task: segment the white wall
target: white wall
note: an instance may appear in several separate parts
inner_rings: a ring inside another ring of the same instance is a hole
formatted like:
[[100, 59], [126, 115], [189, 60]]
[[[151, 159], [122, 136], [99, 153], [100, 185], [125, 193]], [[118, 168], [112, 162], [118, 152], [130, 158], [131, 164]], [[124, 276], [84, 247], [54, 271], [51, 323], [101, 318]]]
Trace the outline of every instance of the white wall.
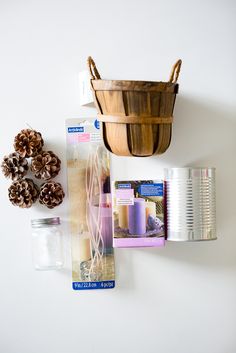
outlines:
[[164, 166], [215, 166], [217, 170], [217, 187], [218, 241], [202, 243], [168, 243], [165, 249], [116, 250], [117, 285], [116, 290], [73, 292], [71, 286], [69, 239], [67, 234], [67, 268], [60, 272], [37, 272], [32, 269], [30, 243], [30, 218], [59, 215], [66, 221], [67, 201], [59, 208], [49, 212], [38, 206], [27, 211], [11, 207], [7, 197], [8, 181], [0, 177], [1, 244], [0, 249], [1, 290], [0, 295], [0, 353], [118, 353], [122, 352], [149, 353], [236, 353], [236, 236], [235, 231], [236, 197], [235, 180], [236, 168], [235, 155], [236, 151], [235, 66], [236, 57], [235, 38], [235, 2], [231, 0], [166, 1], [154, 0], [85, 1], [79, 0], [0, 0], [0, 150], [1, 156], [12, 151], [12, 139], [27, 123], [43, 133], [48, 146], [60, 155], [63, 161], [63, 172], [58, 179], [66, 186], [64, 120], [69, 117], [94, 116], [95, 110], [79, 106], [77, 74], [85, 67], [87, 55], [93, 55], [103, 78], [127, 79], [164, 80], [168, 78], [171, 65], [179, 58], [184, 59], [180, 79], [180, 92], [176, 104], [172, 146], [163, 156], [143, 159], [113, 157], [113, 178], [150, 178], [161, 176]]

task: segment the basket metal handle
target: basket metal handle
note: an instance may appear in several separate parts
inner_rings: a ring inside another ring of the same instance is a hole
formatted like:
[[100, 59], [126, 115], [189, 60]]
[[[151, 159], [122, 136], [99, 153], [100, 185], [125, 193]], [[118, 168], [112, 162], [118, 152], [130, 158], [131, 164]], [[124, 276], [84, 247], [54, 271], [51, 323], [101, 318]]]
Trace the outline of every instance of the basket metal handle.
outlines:
[[178, 79], [179, 75], [182, 62], [182, 60], [180, 59], [173, 65], [171, 73], [169, 80], [170, 83], [176, 83]]
[[101, 77], [96, 67], [96, 65], [94, 61], [90, 55], [87, 60], [87, 62], [89, 70], [91, 77], [91, 79], [95, 80], [96, 79], [101, 79]]

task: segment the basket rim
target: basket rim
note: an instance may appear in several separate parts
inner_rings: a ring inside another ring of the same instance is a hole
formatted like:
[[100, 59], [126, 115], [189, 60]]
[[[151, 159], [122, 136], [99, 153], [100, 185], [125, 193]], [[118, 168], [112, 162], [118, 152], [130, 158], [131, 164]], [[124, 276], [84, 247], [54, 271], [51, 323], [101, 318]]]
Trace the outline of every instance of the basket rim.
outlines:
[[161, 92], [178, 93], [178, 89], [179, 85], [178, 83], [174, 83], [161, 81], [150, 81], [128, 80], [112, 80], [94, 79], [96, 80], [91, 80], [91, 82], [92, 86], [95, 91], [123, 91], [128, 90], [137, 91], [156, 91]]

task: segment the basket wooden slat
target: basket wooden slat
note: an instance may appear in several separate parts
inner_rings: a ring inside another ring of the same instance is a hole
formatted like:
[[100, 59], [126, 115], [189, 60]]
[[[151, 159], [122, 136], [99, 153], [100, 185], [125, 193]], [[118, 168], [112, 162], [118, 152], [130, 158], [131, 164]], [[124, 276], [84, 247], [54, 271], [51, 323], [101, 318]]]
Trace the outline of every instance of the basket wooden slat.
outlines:
[[95, 104], [96, 104], [102, 126], [103, 139], [106, 147], [112, 152], [121, 156], [150, 156], [154, 154], [161, 154], [165, 152], [169, 146], [171, 141], [173, 110], [178, 87], [177, 81], [181, 64], [181, 60], [177, 61], [172, 70], [169, 82], [129, 81], [102, 80], [98, 72], [95, 64], [91, 57], [88, 60], [91, 77], [91, 86], [93, 91]]
[[144, 125], [151, 124], [171, 124], [173, 121], [173, 117], [157, 117], [153, 116], [146, 118], [148, 117], [142, 116], [136, 116], [128, 115], [130, 116], [112, 115], [98, 114], [99, 121], [107, 123], [127, 124], [146, 124]]
[[[116, 124], [115, 129], [113, 123], [106, 122], [104, 127], [106, 132], [105, 137], [106, 143], [104, 144], [109, 146], [112, 152], [118, 155], [127, 156], [131, 156], [128, 144], [128, 138], [127, 133], [126, 124]], [[107, 91], [96, 91], [97, 98], [101, 106], [102, 106], [103, 114], [107, 114], [111, 112], [115, 115], [125, 115], [125, 111], [123, 102], [123, 98], [122, 91]], [[107, 102], [109, 102], [109, 106], [107, 106]], [[117, 144], [117, 141], [121, 142]]]
[[[153, 145], [154, 141], [153, 140], [152, 125], [148, 124], [128, 124], [127, 127], [129, 138], [130, 145], [130, 149], [134, 156], [149, 156], [153, 154]], [[134, 115], [142, 118], [143, 116], [147, 120], [151, 116], [150, 101], [150, 97], [148, 92], [138, 91], [124, 91], [125, 98], [124, 100], [126, 104], [126, 115]], [[137, 140], [137, 136], [139, 137]]]
[[[171, 124], [159, 124], [159, 126], [158, 141], [159, 141], [155, 154], [161, 154], [165, 152], [168, 148], [170, 144], [171, 140], [172, 126]], [[174, 94], [170, 95], [166, 95], [163, 91], [160, 95], [159, 105], [157, 104], [156, 106], [159, 111], [159, 116], [165, 117], [172, 116], [173, 112], [174, 103], [175, 99], [175, 95]]]
[[99, 91], [130, 91], [155, 92], [178, 93], [178, 87], [175, 83], [163, 82], [141, 81], [131, 81], [125, 80], [127, 81], [115, 80], [105, 80], [97, 79], [93, 81], [93, 86], [94, 90]]

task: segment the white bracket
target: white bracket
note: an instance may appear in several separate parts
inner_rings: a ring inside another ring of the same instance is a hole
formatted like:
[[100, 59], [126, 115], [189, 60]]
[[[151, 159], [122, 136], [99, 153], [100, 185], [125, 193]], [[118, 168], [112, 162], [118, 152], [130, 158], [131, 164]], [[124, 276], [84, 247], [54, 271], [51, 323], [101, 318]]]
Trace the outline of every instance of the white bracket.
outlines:
[[79, 93], [80, 105], [83, 106], [89, 106], [94, 107], [93, 97], [92, 92], [90, 85], [90, 78], [89, 74], [87, 70], [85, 70], [80, 72], [79, 73]]

